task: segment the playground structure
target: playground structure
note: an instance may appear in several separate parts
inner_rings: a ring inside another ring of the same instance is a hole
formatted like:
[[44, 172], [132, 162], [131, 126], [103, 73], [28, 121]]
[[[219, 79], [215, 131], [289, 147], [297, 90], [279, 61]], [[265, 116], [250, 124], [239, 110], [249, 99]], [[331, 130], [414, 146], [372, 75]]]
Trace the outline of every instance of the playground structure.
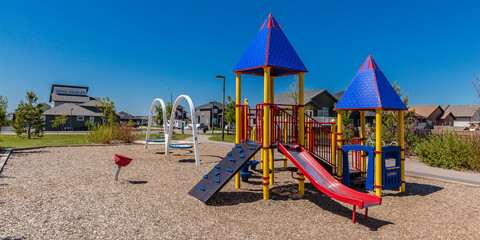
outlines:
[[[166, 106], [163, 100], [159, 98], [157, 98], [152, 102], [149, 114], [147, 129], [145, 144], [145, 149], [148, 149], [149, 142], [159, 142], [165, 144], [165, 154], [168, 155], [171, 148], [178, 148], [183, 149], [190, 148], [194, 148], [195, 159], [196, 165], [200, 165], [198, 146], [197, 130], [195, 112], [195, 108], [193, 102], [189, 96], [185, 95], [178, 96], [173, 105], [170, 120], [170, 124], [167, 123], [167, 119]], [[189, 104], [191, 115], [190, 114], [191, 122], [193, 127], [192, 131], [193, 137], [193, 142], [191, 143], [186, 142], [182, 143], [172, 143], [173, 125], [175, 118], [175, 112], [180, 101], [185, 98]], [[153, 120], [153, 112], [157, 103], [161, 103], [162, 112], [164, 135], [164, 139], [150, 139], [151, 127]]]
[[[261, 145], [261, 156], [263, 199], [269, 200], [269, 185], [273, 185], [275, 177], [274, 150], [276, 147], [286, 156], [283, 168], [287, 167], [287, 157], [298, 169], [292, 170], [298, 174], [299, 194], [304, 195], [304, 186], [305, 176], [321, 191], [334, 199], [354, 205], [352, 221], [355, 222], [355, 208], [365, 209], [367, 218], [368, 207], [381, 204], [381, 196], [382, 182], [389, 182], [389, 190], [398, 187], [404, 192], [404, 177], [403, 112], [406, 108], [390, 84], [371, 57], [369, 56], [336, 106], [338, 114], [338, 122], [318, 122], [304, 112], [304, 74], [308, 72], [277, 22], [270, 14], [232, 71], [236, 74], [236, 126], [235, 145], [242, 150], [244, 144], [255, 142]], [[400, 147], [383, 147], [391, 152], [387, 158], [396, 157], [396, 163], [400, 162], [400, 149], [401, 151], [401, 165], [385, 168], [385, 156], [382, 163], [381, 132], [381, 109], [399, 110]], [[298, 105], [274, 104], [274, 80], [278, 77], [298, 74]], [[264, 101], [251, 109], [247, 102], [241, 105], [241, 81], [242, 73], [264, 77]], [[361, 110], [361, 136], [352, 140], [352, 145], [347, 147], [347, 143], [342, 137], [343, 123], [342, 110]], [[365, 149], [365, 110], [377, 110], [377, 123], [376, 148]], [[214, 184], [207, 179], [210, 174], [188, 193], [206, 203], [225, 184]], [[367, 188], [375, 188], [376, 196], [358, 192], [349, 188], [351, 175], [348, 152], [352, 152], [352, 168], [354, 177], [367, 175]], [[231, 170], [229, 178], [220, 181], [228, 181], [235, 172], [235, 188], [240, 189], [241, 176], [240, 167]], [[216, 167], [239, 159], [228, 157], [235, 151], [231, 151]], [[252, 158], [253, 154], [243, 157], [242, 165], [248, 164], [248, 158]], [[375, 161], [369, 160], [367, 169], [366, 155], [372, 159], [374, 153], [376, 157]], [[251, 116], [254, 111], [254, 126], [250, 126], [252, 122]]]

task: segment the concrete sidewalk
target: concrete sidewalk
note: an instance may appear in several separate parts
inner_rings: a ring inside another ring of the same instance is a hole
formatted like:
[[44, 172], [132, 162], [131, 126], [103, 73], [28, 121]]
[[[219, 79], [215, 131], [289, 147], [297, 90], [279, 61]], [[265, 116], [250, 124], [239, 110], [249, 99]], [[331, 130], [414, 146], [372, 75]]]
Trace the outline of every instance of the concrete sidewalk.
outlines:
[[407, 160], [405, 166], [405, 172], [406, 176], [419, 177], [450, 182], [460, 183], [465, 184], [478, 186], [480, 187], [480, 173], [474, 173], [464, 172], [446, 169], [434, 167], [427, 166], [426, 164], [412, 160]]

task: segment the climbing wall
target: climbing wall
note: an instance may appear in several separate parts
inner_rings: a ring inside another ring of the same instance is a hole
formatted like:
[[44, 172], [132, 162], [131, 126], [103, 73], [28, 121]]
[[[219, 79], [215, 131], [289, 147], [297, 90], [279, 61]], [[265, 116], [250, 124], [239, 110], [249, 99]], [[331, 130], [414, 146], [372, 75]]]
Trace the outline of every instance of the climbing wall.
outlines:
[[232, 149], [219, 163], [215, 165], [211, 171], [203, 176], [201, 180], [189, 192], [189, 194], [204, 202], [206, 202], [214, 196], [242, 167], [250, 159], [258, 152], [261, 147], [260, 144], [253, 142], [249, 142], [236, 145]]

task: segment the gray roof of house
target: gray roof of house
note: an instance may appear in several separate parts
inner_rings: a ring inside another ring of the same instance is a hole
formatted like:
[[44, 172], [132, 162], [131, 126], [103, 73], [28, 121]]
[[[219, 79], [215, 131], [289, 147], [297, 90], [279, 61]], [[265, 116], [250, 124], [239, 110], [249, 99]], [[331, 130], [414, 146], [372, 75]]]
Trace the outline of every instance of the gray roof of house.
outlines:
[[41, 104], [44, 108], [44, 110], [47, 110], [51, 108], [51, 106], [49, 104], [45, 103], [39, 103], [40, 106]]
[[[293, 104], [293, 98], [292, 100], [293, 94], [291, 93], [281, 93], [279, 94], [275, 94], [274, 98], [275, 104], [285, 104], [289, 105]], [[312, 101], [313, 98], [320, 94], [325, 93], [331, 95], [327, 90], [323, 89], [321, 90], [305, 91], [304, 94], [304, 103], [307, 104]]]
[[84, 103], [88, 102], [91, 100], [90, 97], [86, 96], [82, 96], [66, 95], [62, 95], [54, 93], [51, 95], [51, 99], [52, 101], [65, 102], [69, 102]]
[[122, 111], [120, 112], [117, 113], [117, 114], [120, 118], [121, 119], [134, 119], [136, 118], [132, 115]]
[[449, 105], [447, 106], [440, 106], [442, 107], [444, 111], [448, 111], [452, 113], [455, 117], [471, 117], [475, 115], [476, 113], [480, 111], [480, 106], [476, 105]]
[[216, 106], [220, 108], [221, 109], [223, 109], [223, 104], [217, 101], [214, 101], [207, 103], [199, 106], [194, 109], [210, 109], [214, 106]]
[[343, 95], [345, 91], [342, 91], [340, 92], [333, 94], [333, 95], [337, 100], [341, 100], [340, 99]]
[[101, 116], [101, 113], [96, 113], [76, 104], [70, 103], [65, 103], [50, 109], [46, 110], [43, 115], [60, 115], [64, 114], [68, 116], [70, 115], [77, 116]]
[[100, 98], [96, 97], [89, 97], [90, 99], [91, 100], [80, 104], [80, 106], [87, 107], [95, 107], [95, 105], [100, 106], [101, 104]]

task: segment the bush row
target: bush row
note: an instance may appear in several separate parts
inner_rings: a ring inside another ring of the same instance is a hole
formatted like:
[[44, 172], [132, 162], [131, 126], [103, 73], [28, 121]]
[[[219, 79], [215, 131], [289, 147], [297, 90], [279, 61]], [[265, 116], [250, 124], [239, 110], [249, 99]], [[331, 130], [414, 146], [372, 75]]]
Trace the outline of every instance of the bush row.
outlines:
[[451, 130], [439, 135], [431, 135], [417, 143], [414, 150], [416, 155], [424, 162], [431, 166], [453, 169], [465, 169], [477, 171], [480, 171], [480, 136], [461, 136]]

